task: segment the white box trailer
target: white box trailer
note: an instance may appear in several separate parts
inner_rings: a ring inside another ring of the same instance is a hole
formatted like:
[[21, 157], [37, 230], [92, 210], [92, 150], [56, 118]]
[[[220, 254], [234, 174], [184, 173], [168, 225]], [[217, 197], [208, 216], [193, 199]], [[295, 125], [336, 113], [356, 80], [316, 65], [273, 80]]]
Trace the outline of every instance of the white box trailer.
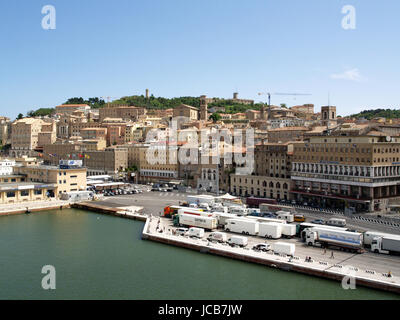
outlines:
[[291, 243], [279, 242], [277, 242], [272, 244], [272, 249], [275, 253], [284, 254], [292, 256], [294, 256], [295, 252], [295, 244]]
[[310, 246], [321, 245], [319, 246], [324, 247], [333, 246], [342, 249], [360, 253], [363, 251], [363, 234], [361, 233], [328, 229], [321, 227], [314, 227], [312, 228], [308, 228], [304, 230], [305, 236], [304, 238], [306, 243]]
[[272, 223], [260, 223], [259, 226], [259, 236], [271, 239], [277, 239], [281, 238], [282, 234], [282, 228], [283, 224], [271, 222]]
[[391, 254], [400, 254], [400, 236], [398, 235], [384, 235], [386, 236], [377, 237], [373, 239], [371, 246], [371, 250], [376, 253]]
[[191, 208], [187, 207], [188, 208], [184, 208], [178, 209], [178, 214], [186, 214], [200, 216], [211, 217], [214, 215], [210, 212], [207, 212], [196, 209]]
[[286, 238], [291, 238], [295, 236], [297, 228], [295, 224], [281, 224], [282, 236]]
[[242, 233], [242, 234], [251, 235], [257, 235], [259, 231], [259, 222], [248, 219], [229, 219], [227, 220], [226, 221], [225, 230], [229, 232]]
[[364, 246], [369, 247], [371, 247], [372, 242], [374, 238], [388, 236], [392, 236], [392, 234], [385, 233], [376, 231], [367, 231], [363, 233], [365, 234], [364, 235], [363, 239], [364, 243]]
[[213, 217], [207, 217], [188, 214], [179, 214], [179, 224], [182, 226], [194, 227], [203, 228], [207, 230], [212, 230], [217, 228], [217, 219]]
[[206, 195], [188, 195], [187, 198], [187, 202], [190, 204], [195, 204], [199, 205], [201, 203], [206, 203], [210, 206], [214, 205], [215, 201], [215, 197], [214, 196]]
[[252, 216], [246, 216], [246, 219], [252, 219], [257, 221], [261, 223], [275, 222], [276, 223], [285, 224], [287, 223], [286, 220], [271, 218], [262, 217]]

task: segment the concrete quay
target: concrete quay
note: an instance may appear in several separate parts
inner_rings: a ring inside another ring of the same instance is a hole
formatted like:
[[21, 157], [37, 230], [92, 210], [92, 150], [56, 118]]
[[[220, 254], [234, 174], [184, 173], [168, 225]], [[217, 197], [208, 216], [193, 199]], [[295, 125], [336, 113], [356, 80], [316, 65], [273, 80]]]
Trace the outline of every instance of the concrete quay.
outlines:
[[202, 253], [207, 253], [248, 262], [255, 263], [287, 271], [294, 271], [309, 275], [335, 280], [340, 282], [346, 277], [354, 277], [356, 285], [358, 285], [388, 291], [400, 294], [400, 278], [397, 273], [393, 273], [393, 277], [387, 277], [387, 274], [365, 268], [369, 264], [363, 264], [364, 268], [358, 265], [353, 263], [349, 266], [344, 259], [341, 263], [323, 261], [314, 259], [312, 262], [307, 262], [301, 257], [296, 254], [292, 259], [285, 255], [279, 255], [272, 252], [256, 252], [247, 248], [233, 248], [226, 244], [212, 243], [204, 239], [193, 239], [188, 237], [173, 235], [172, 232], [173, 228], [165, 219], [153, 216], [147, 218], [142, 235], [142, 239], [154, 241], [166, 244], [198, 251]]
[[60, 207], [64, 208], [68, 208], [72, 205], [69, 201], [59, 200], [50, 200], [46, 201], [27, 202], [11, 204], [4, 205], [0, 205], [0, 216], [6, 216], [18, 214], [22, 214], [26, 213], [27, 209], [32, 213], [37, 212], [48, 210], [60, 209]]
[[91, 202], [83, 202], [79, 203], [75, 203], [70, 206], [73, 208], [87, 210], [102, 214], [130, 219], [142, 221], [146, 221], [148, 216], [142, 213], [143, 207], [134, 206], [116, 207], [109, 207]]

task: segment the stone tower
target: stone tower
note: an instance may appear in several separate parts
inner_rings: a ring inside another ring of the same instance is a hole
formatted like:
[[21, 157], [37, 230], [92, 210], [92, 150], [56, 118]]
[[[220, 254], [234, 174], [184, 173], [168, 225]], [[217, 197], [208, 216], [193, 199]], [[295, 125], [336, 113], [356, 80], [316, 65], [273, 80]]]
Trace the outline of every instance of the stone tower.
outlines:
[[336, 107], [334, 106], [322, 106], [321, 109], [321, 121], [322, 125], [327, 126], [328, 128], [336, 125], [337, 123], [336, 111]]
[[202, 95], [200, 98], [200, 120], [208, 121], [208, 107], [207, 100], [205, 95]]

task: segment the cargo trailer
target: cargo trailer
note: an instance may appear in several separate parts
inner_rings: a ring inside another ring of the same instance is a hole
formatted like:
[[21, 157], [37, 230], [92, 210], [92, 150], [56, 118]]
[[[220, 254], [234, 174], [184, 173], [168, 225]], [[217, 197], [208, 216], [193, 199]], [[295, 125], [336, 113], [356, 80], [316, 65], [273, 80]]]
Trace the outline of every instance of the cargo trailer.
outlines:
[[281, 238], [282, 234], [282, 226], [283, 224], [271, 222], [272, 223], [260, 223], [259, 226], [259, 233], [258, 233], [260, 237], [264, 237], [270, 239], [277, 239]]
[[179, 218], [179, 225], [182, 226], [194, 227], [203, 228], [207, 230], [212, 230], [217, 228], [217, 219], [213, 217], [207, 217], [188, 214], [178, 214]]
[[272, 250], [276, 253], [283, 254], [287, 255], [294, 256], [295, 252], [295, 244], [291, 243], [279, 242], [277, 242], [272, 244]]
[[229, 219], [227, 220], [226, 221], [225, 230], [229, 232], [240, 233], [248, 235], [257, 235], [259, 231], [259, 223], [256, 221], [248, 219]]
[[385, 254], [396, 255], [400, 254], [400, 236], [398, 235], [384, 235], [386, 236], [382, 236], [374, 238], [371, 245], [371, 250], [376, 253], [381, 253]]

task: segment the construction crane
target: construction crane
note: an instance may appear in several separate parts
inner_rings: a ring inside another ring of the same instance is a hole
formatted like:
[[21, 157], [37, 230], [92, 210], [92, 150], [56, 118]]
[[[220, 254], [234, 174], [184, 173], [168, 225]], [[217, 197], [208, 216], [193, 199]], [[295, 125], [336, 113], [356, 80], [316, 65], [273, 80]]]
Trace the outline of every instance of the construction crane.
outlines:
[[[268, 97], [268, 115], [269, 117], [271, 102], [271, 95], [288, 96], [307, 96], [312, 94], [296, 93], [272, 93], [266, 92], [264, 93], [258, 93], [258, 95], [267, 95]], [[264, 114], [264, 110], [262, 110], [263, 115]]]

